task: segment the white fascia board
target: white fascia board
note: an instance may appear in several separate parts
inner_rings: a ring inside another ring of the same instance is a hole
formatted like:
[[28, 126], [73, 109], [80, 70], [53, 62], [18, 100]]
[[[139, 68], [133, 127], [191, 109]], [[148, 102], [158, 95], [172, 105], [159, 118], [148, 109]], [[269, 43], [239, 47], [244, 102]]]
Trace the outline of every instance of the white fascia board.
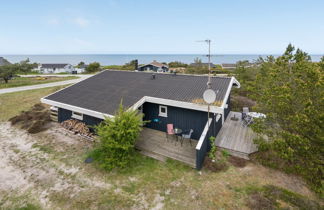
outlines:
[[212, 118], [209, 118], [207, 123], [206, 124], [202, 133], [196, 146], [196, 150], [200, 150], [202, 145], [204, 141], [210, 126], [212, 121]]
[[128, 109], [130, 110], [136, 110], [137, 109], [145, 103], [146, 97], [145, 95], [144, 97], [143, 97], [137, 102]]
[[[155, 97], [145, 96], [131, 107], [130, 109], [136, 109], [146, 102], [159, 104], [164, 105], [171, 106], [188, 109], [202, 111], [208, 112], [208, 106], [204, 105], [179, 101], [172, 100], [168, 99], [157, 98]], [[223, 114], [223, 108], [221, 107], [214, 106], [210, 106], [210, 110], [209, 111], [213, 113], [218, 113]]]
[[237, 85], [237, 88], [240, 88], [240, 84], [238, 80], [234, 77], [232, 77], [233, 81], [234, 82], [232, 83]]
[[222, 121], [222, 125], [224, 124], [225, 118], [224, 120], [225, 114], [224, 116], [225, 112], [223, 108], [222, 117], [221, 115]]
[[223, 100], [221, 108], [222, 107], [224, 109], [226, 104], [232, 88], [233, 84], [237, 85], [237, 88], [240, 88], [240, 83], [233, 77], [232, 76], [228, 87], [228, 88], [226, 92]]
[[65, 109], [72, 111], [78, 112], [86, 115], [101, 119], [105, 119], [105, 117], [115, 117], [112, 115], [103, 113], [87, 109], [71, 105], [63, 103], [58, 102], [51, 100], [43, 98], [41, 98], [41, 102], [47, 104], [57, 107]]

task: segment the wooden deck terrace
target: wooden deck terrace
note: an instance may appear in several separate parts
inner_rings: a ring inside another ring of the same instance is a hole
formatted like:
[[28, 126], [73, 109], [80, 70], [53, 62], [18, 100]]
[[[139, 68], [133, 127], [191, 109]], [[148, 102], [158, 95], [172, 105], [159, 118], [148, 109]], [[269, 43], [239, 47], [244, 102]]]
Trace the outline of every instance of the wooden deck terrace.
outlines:
[[[249, 126], [243, 126], [243, 123], [241, 119], [241, 113], [237, 112], [230, 112], [216, 138], [215, 143], [219, 148], [225, 149], [229, 151], [231, 155], [246, 159], [249, 159], [248, 155], [257, 151], [257, 146], [253, 143], [253, 139], [257, 136], [256, 135]], [[230, 118], [235, 116], [239, 120], [235, 121]]]
[[188, 139], [184, 139], [182, 147], [180, 141], [180, 136], [178, 142], [176, 141], [175, 136], [166, 137], [166, 133], [156, 130], [144, 127], [140, 135], [135, 144], [136, 148], [143, 154], [159, 160], [164, 161], [168, 158], [174, 159], [182, 162], [194, 168], [196, 167], [196, 149], [197, 140], [191, 140], [192, 144], [191, 146]]

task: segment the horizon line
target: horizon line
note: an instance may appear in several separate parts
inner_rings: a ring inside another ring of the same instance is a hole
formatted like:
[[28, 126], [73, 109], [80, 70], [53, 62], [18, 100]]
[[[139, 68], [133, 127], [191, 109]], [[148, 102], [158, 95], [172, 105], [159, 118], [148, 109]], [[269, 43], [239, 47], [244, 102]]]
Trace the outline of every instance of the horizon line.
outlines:
[[[36, 53], [20, 53], [22, 54], [16, 53], [12, 53], [6, 54], [0, 53], [0, 56], [14, 56], [33, 55], [37, 56], [42, 55], [196, 55], [207, 56], [206, 53], [42, 53], [44, 54]], [[260, 56], [267, 55], [265, 56], [272, 55], [282, 55], [282, 53], [222, 53], [218, 54], [210, 54], [213, 56], [234, 55], [256, 55]], [[316, 53], [306, 53], [309, 55], [320, 56], [324, 56], [324, 54]]]

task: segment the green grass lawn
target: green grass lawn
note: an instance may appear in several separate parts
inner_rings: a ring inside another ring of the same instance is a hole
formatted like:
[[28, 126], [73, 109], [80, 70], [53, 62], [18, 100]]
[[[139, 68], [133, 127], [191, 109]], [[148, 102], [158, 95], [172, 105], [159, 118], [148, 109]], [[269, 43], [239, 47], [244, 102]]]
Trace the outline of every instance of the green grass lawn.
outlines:
[[[40, 170], [51, 168], [53, 172], [53, 180], [49, 179], [39, 181], [36, 175], [31, 178], [31, 183], [35, 177], [34, 195], [28, 191], [21, 195], [17, 191], [17, 198], [12, 193], [0, 199], [0, 210], [2, 203], [11, 203], [12, 209], [18, 209], [23, 206], [27, 209], [40, 209], [36, 193], [48, 192], [47, 199], [58, 209], [150, 209], [154, 208], [171, 209], [274, 209], [278, 208], [287, 209], [302, 209], [306, 206], [310, 206], [310, 209], [318, 209], [320, 205], [311, 200], [317, 200], [314, 195], [301, 180], [293, 176], [250, 162], [243, 168], [232, 165], [226, 171], [214, 172], [203, 169], [201, 173], [177, 161], [169, 160], [165, 163], [141, 155], [137, 153], [134, 157], [132, 165], [123, 170], [104, 171], [97, 167], [96, 163], [85, 164], [84, 160], [88, 155], [93, 145], [84, 141], [72, 141], [62, 140], [66, 134], [56, 136], [52, 133], [41, 133], [30, 136], [34, 143], [32, 148], [40, 151], [29, 157], [27, 152], [12, 148], [22, 160], [16, 162], [25, 167], [24, 170], [29, 170], [30, 166]], [[62, 86], [4, 94], [0, 95], [0, 121], [5, 121], [23, 111], [31, 108], [35, 103], [39, 103], [41, 97], [45, 96], [64, 87]], [[58, 191], [48, 190], [53, 187], [59, 178], [71, 186], [65, 190]], [[78, 169], [78, 173], [70, 174], [69, 169]], [[33, 164], [29, 163], [30, 157]]]
[[6, 121], [10, 118], [17, 115], [22, 111], [30, 109], [34, 104], [39, 103], [40, 103], [40, 98], [58, 90], [66, 86], [58, 86], [56, 87], [52, 87], [39, 89], [24, 91], [17, 92], [4, 94], [0, 94], [0, 121]]
[[56, 76], [50, 77], [44, 77], [38, 76], [40, 77], [17, 77], [11, 80], [10, 79], [8, 83], [6, 83], [2, 80], [0, 80], [0, 89], [7, 88], [17, 87], [22, 86], [34, 85], [48, 83], [62, 81], [74, 79], [75, 79], [79, 78], [77, 76], [59, 77], [54, 77]]

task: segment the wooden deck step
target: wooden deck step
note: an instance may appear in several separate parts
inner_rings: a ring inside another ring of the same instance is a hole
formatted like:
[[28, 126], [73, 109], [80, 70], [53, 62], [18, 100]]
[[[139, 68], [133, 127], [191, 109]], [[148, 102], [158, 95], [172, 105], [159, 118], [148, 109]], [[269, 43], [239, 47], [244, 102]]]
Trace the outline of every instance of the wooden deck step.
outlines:
[[249, 155], [249, 154], [233, 150], [225, 148], [218, 147], [222, 150], [225, 150], [229, 152], [230, 154], [230, 155], [244, 159], [249, 160], [250, 160]]
[[153, 152], [142, 150], [138, 151], [143, 155], [147, 156], [160, 161], [164, 162], [166, 161], [166, 157]]
[[174, 159], [184, 163], [194, 168], [196, 163], [196, 152], [195, 147], [198, 141], [192, 140], [192, 147], [186, 139], [181, 147], [180, 141], [176, 144], [175, 140], [171, 135], [168, 140], [164, 131], [163, 132], [147, 128], [144, 128], [136, 143], [136, 148], [142, 151], [142, 154], [149, 156], [156, 159], [164, 161], [168, 158]]
[[195, 160], [195, 158], [186, 157], [180, 154], [175, 153], [167, 150], [165, 149], [148, 149], [145, 147], [136, 146], [137, 149], [139, 149], [141, 154], [151, 157], [158, 160], [165, 161], [166, 161], [167, 158], [171, 158], [172, 159], [177, 160], [186, 164], [194, 168], [196, 167]]

